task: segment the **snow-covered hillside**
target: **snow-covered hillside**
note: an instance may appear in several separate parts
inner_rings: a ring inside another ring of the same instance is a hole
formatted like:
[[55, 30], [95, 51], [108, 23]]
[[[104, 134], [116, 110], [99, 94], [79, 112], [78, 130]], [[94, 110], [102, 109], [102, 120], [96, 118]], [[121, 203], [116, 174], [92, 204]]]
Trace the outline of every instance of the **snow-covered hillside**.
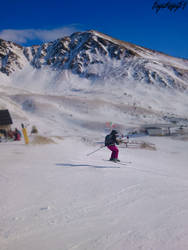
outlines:
[[[87, 133], [91, 133], [104, 134], [107, 121], [115, 124], [124, 132], [126, 128], [134, 127], [138, 127], [145, 124], [158, 123], [170, 123], [170, 118], [184, 119], [186, 123], [181, 125], [187, 125], [187, 118], [188, 100], [186, 92], [180, 92], [176, 90], [170, 90], [157, 88], [149, 85], [141, 86], [133, 82], [117, 82], [111, 81], [98, 83], [97, 85], [93, 85], [89, 80], [85, 80], [69, 73], [64, 77], [63, 84], [58, 81], [54, 82], [54, 76], [49, 72], [30, 72], [24, 75], [16, 77], [11, 81], [5, 83], [0, 86], [0, 109], [9, 109], [13, 118], [14, 126], [20, 126], [21, 123], [24, 123], [31, 127], [34, 124], [47, 133], [52, 134], [60, 135], [65, 132], [69, 134], [78, 134], [83, 130]], [[54, 131], [54, 125], [57, 129]]]

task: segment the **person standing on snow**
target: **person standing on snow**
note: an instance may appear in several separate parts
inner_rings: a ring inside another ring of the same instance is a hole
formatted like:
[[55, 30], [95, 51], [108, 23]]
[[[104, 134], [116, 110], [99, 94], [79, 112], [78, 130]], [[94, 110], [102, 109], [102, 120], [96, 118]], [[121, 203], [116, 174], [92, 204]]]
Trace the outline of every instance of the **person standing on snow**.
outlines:
[[119, 143], [123, 142], [120, 140], [118, 140], [117, 135], [118, 137], [118, 132], [116, 130], [112, 130], [110, 134], [108, 134], [105, 138], [105, 146], [107, 146], [107, 147], [111, 152], [112, 150], [110, 161], [116, 162], [120, 162], [119, 158], [118, 160], [119, 149], [116, 146], [116, 144], [119, 145]]
[[16, 128], [15, 127], [14, 136], [14, 140], [16, 141], [20, 141], [21, 139], [21, 132]]

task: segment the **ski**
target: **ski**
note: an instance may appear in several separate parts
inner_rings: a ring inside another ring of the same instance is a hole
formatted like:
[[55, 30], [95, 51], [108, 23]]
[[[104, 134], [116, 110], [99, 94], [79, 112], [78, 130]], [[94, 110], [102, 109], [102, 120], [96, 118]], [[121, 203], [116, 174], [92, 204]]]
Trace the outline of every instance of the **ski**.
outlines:
[[133, 163], [130, 161], [120, 161], [120, 163], [131, 164]]
[[126, 162], [122, 161], [118, 162], [114, 162], [109, 160], [103, 159], [103, 161], [107, 161], [115, 164], [125, 165], [129, 165], [133, 162]]
[[[71, 163], [69, 164], [74, 163], [72, 164], [77, 164], [81, 166], [83, 163], [83, 166], [86, 165], [84, 166], [89, 165], [87, 166], [94, 164], [100, 164], [101, 162], [101, 160], [97, 160], [93, 161], [92, 160], [90, 161], [85, 161], [75, 160], [71, 160]], [[105, 163], [109, 162], [107, 163], [112, 163], [114, 165], [116, 164], [119, 165], [117, 164], [121, 165], [128, 166], [133, 162], [130, 162], [126, 161], [128, 162], [123, 161], [119, 162], [114, 162], [107, 159], [102, 159], [102, 161], [107, 162]]]

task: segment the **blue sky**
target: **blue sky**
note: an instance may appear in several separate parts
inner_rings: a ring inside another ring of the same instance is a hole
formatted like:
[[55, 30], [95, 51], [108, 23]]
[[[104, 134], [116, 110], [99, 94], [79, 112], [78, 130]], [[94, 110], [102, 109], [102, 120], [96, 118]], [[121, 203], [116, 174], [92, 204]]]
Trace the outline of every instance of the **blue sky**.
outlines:
[[162, 10], [157, 14], [152, 10], [153, 0], [121, 0], [109, 1], [97, 0], [93, 1], [79, 0], [50, 0], [34, 0], [30, 1], [26, 0], [7, 0], [0, 3], [1, 8], [0, 15], [0, 37], [6, 40], [11, 40], [23, 45], [30, 45], [48, 41], [52, 41], [57, 38], [65, 36], [77, 31], [83, 31], [91, 29], [99, 31], [118, 39], [163, 52], [176, 57], [188, 58], [188, 5], [184, 10], [180, 9], [174, 13], [167, 10]]

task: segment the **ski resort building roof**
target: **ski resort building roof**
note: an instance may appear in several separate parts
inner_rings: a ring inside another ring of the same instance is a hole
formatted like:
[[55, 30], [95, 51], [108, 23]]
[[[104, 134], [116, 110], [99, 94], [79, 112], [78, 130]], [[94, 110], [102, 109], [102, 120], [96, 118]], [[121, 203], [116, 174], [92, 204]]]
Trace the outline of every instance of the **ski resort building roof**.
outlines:
[[0, 128], [7, 128], [13, 123], [12, 120], [12, 119], [8, 110], [0, 110]]

